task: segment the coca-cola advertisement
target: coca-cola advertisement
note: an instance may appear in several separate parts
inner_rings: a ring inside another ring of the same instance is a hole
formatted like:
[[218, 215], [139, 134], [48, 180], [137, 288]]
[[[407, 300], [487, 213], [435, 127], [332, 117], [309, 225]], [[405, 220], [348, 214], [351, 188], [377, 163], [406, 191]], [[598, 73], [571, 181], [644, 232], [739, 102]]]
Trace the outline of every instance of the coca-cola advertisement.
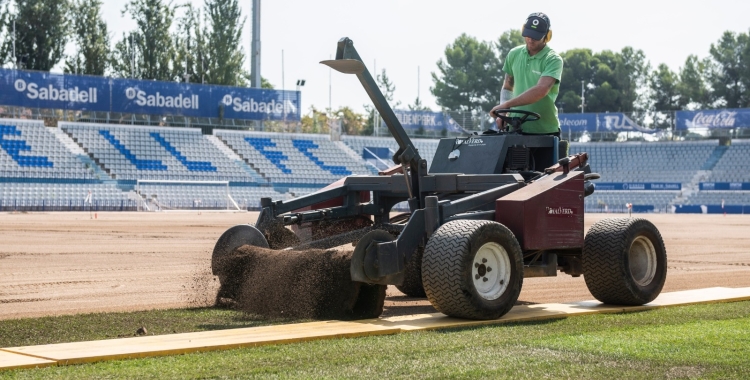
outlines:
[[681, 111], [676, 111], [677, 130], [697, 129], [737, 128], [750, 127], [750, 109], [722, 109], [720, 110]]

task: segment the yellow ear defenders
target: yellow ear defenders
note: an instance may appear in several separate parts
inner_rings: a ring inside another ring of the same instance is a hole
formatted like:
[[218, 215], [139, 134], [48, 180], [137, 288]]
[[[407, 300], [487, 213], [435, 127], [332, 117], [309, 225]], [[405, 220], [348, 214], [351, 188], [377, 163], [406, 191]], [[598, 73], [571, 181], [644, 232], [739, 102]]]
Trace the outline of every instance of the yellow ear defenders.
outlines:
[[[547, 33], [542, 40], [545, 43], [547, 43], [551, 41], [552, 37], [552, 29], [549, 29]], [[525, 27], [525, 25], [526, 24], [522, 25], [521, 29], [522, 31]]]

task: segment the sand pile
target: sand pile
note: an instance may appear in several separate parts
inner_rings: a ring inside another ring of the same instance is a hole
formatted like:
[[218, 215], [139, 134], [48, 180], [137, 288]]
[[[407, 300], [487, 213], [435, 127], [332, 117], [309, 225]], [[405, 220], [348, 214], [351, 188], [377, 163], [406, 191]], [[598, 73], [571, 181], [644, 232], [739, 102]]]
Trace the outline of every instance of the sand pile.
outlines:
[[351, 251], [323, 250], [272, 250], [246, 245], [234, 251], [232, 255], [224, 257], [220, 265], [227, 278], [226, 283], [234, 283], [236, 288], [231, 290], [238, 307], [247, 313], [272, 318], [351, 319], [376, 318], [382, 313], [384, 303], [386, 286], [364, 284], [351, 281], [350, 273]]

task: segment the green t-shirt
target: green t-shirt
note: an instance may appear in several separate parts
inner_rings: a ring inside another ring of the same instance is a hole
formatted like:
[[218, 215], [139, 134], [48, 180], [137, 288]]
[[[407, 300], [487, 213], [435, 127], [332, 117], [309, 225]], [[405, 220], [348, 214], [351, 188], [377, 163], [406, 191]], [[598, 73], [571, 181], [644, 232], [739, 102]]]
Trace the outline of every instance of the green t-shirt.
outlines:
[[[502, 70], [514, 78], [514, 85], [513, 96], [516, 97], [536, 85], [542, 76], [548, 76], [556, 79], [556, 83], [545, 97], [533, 104], [513, 108], [539, 113], [542, 117], [537, 121], [524, 123], [522, 127], [523, 132], [542, 134], [559, 132], [559, 125], [558, 114], [555, 103], [559, 90], [559, 85], [563, 68], [563, 59], [547, 45], [535, 56], [530, 56], [524, 44], [512, 49], [508, 54]], [[509, 116], [521, 116], [512, 114]]]

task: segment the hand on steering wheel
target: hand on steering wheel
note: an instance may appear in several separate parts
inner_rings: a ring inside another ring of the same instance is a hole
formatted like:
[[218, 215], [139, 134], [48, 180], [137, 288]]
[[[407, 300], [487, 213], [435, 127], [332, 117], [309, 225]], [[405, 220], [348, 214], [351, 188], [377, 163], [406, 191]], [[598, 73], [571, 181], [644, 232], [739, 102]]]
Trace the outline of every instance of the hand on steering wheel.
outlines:
[[509, 113], [516, 113], [524, 115], [519, 118], [521, 124], [527, 121], [535, 121], [539, 120], [541, 116], [537, 113], [529, 111], [516, 109], [498, 109], [493, 111], [494, 116], [498, 117], [505, 122], [510, 124], [513, 119], [515, 119], [504, 114]]

